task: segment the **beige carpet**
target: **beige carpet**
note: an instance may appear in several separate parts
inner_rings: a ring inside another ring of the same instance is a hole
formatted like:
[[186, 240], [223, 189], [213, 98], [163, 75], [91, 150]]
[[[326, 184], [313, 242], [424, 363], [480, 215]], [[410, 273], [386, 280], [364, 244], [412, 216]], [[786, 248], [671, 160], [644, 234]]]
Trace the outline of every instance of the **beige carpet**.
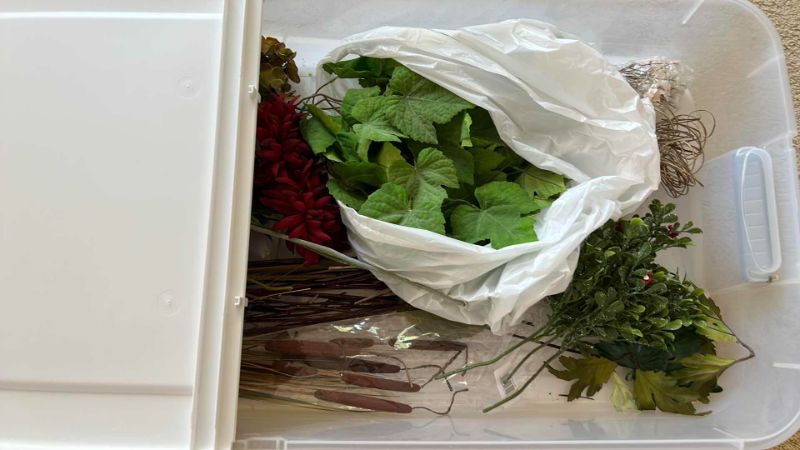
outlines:
[[[800, 119], [800, 0], [751, 0], [756, 4], [770, 17], [781, 35], [785, 49], [788, 68], [793, 91], [796, 116]], [[800, 450], [800, 432], [785, 443], [775, 448], [781, 450]], [[800, 150], [800, 138], [795, 137], [795, 147]]]
[[[792, 84], [796, 116], [800, 119], [800, 0], [750, 0], [757, 5], [768, 15], [775, 25], [783, 40], [790, 79]], [[795, 147], [800, 149], [800, 138], [795, 138]]]

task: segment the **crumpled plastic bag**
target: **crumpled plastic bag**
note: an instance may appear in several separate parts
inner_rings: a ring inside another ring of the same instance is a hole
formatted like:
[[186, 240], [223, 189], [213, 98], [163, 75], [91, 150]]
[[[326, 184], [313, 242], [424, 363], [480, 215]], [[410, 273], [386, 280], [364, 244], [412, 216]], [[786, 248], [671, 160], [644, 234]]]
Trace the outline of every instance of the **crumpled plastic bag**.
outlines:
[[[537, 217], [535, 229], [540, 241], [497, 249], [471, 244], [425, 230], [396, 225], [366, 217], [340, 203], [349, 238], [358, 258], [415, 283], [408, 283], [376, 273], [399, 297], [419, 308], [457, 322], [488, 325], [495, 334], [507, 332], [520, 321], [526, 310], [546, 296], [562, 292], [571, 281], [582, 241], [605, 222], [632, 212], [659, 186], [659, 152], [654, 129], [655, 115], [651, 103], [644, 101], [600, 52], [548, 24], [531, 20], [514, 20], [453, 30], [382, 27], [352, 36], [319, 63], [316, 81], [321, 85], [332, 78], [320, 68], [325, 62], [342, 60], [351, 55], [390, 58], [489, 112], [502, 139], [519, 155], [537, 167], [559, 173], [572, 180], [569, 189]], [[348, 86], [344, 82], [331, 83], [329, 92], [341, 98]]]

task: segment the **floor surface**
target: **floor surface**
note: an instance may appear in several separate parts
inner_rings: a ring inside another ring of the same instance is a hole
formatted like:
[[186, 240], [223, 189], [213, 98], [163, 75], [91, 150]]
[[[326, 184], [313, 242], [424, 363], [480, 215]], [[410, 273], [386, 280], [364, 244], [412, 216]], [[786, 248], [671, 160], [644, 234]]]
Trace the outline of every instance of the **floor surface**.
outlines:
[[[775, 25], [783, 41], [790, 78], [792, 84], [796, 117], [800, 118], [800, 0], [751, 0], [757, 5], [768, 15]], [[800, 450], [800, 432], [785, 443], [774, 448], [778, 450]], [[800, 150], [800, 138], [795, 137], [795, 148]]]

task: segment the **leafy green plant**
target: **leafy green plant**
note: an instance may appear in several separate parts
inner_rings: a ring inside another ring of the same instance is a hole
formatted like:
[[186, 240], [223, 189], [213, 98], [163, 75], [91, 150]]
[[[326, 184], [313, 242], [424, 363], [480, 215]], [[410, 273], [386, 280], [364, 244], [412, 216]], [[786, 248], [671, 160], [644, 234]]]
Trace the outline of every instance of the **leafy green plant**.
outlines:
[[[357, 78], [362, 88], [349, 89], [341, 102], [319, 93], [308, 98], [322, 100], [304, 105], [310, 114], [302, 124], [302, 132], [315, 154], [327, 157], [331, 177], [328, 188], [335, 198], [363, 215], [388, 222], [427, 230], [477, 244], [489, 244], [495, 248], [536, 240], [535, 215], [567, 189], [566, 180], [560, 175], [540, 169], [524, 161], [502, 142], [488, 113], [392, 60], [360, 57], [351, 60], [324, 64], [323, 69], [341, 78]], [[329, 107], [320, 108], [324, 100]], [[339, 114], [328, 114], [332, 110], [338, 110]]]
[[[572, 282], [564, 292], [548, 298], [552, 311], [544, 325], [491, 360], [469, 365], [444, 375], [448, 376], [495, 363], [529, 344], [535, 344], [503, 378], [504, 383], [510, 380], [534, 354], [558, 342], [557, 350], [511, 395], [484, 410], [489, 411], [519, 395], [545, 368], [561, 380], [574, 381], [568, 395], [570, 401], [584, 395], [591, 396], [610, 380], [614, 383], [612, 401], [617, 409], [624, 410], [634, 405], [641, 410], [658, 409], [673, 413], [696, 414], [694, 402], [708, 403], [710, 393], [722, 391], [717, 382], [720, 375], [735, 363], [751, 358], [753, 354], [736, 361], [716, 356], [715, 342], [738, 342], [749, 350], [724, 323], [718, 308], [694, 283], [654, 261], [658, 253], [669, 248], [685, 248], [692, 243], [689, 235], [701, 232], [691, 222], [680, 224], [671, 204], [663, 205], [656, 199], [645, 216], [608, 223], [590, 235], [583, 244]], [[627, 371], [626, 378], [633, 380], [633, 391], [614, 373], [618, 369]], [[562, 356], [567, 351], [582, 354], [580, 359]], [[563, 369], [552, 366], [558, 357]]]

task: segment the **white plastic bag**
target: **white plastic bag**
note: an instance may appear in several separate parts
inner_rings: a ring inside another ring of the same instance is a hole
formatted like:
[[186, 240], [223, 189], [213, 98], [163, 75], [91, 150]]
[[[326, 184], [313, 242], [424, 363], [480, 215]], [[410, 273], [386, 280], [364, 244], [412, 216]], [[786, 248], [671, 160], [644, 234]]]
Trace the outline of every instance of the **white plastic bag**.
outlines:
[[[537, 242], [514, 245], [500, 249], [471, 244], [424, 230], [391, 224], [359, 215], [354, 209], [340, 205], [351, 244], [360, 259], [412, 281], [435, 289], [443, 295], [375, 273], [399, 296], [414, 306], [449, 319], [470, 324], [488, 324], [494, 333], [504, 333], [519, 322], [523, 313], [542, 298], [563, 291], [571, 280], [581, 242], [592, 232], [607, 221], [634, 211], [659, 184], [659, 154], [654, 130], [654, 109], [633, 90], [615, 68], [598, 51], [544, 23], [528, 20], [515, 20], [454, 30], [438, 30], [384, 27], [350, 37], [320, 62], [317, 80], [321, 85], [331, 78], [321, 68], [322, 64], [352, 55], [392, 58], [419, 74], [471, 102], [489, 111], [502, 139], [518, 154], [537, 167], [557, 172], [573, 180], [569, 189], [536, 219]], [[331, 84], [332, 93], [342, 98], [346, 85], [340, 82]]]

